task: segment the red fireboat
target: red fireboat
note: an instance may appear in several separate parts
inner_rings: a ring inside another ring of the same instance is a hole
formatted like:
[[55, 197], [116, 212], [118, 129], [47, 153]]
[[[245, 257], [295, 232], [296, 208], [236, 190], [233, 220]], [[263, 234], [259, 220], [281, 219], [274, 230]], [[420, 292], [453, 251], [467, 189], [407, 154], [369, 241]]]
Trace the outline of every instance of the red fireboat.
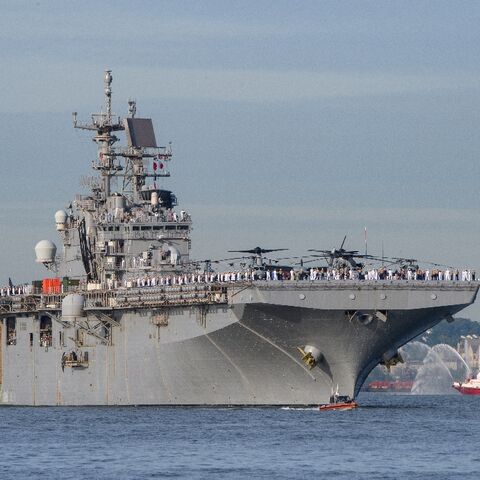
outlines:
[[476, 378], [470, 379], [466, 379], [464, 383], [454, 382], [452, 386], [462, 394], [475, 395], [480, 395], [480, 372]]

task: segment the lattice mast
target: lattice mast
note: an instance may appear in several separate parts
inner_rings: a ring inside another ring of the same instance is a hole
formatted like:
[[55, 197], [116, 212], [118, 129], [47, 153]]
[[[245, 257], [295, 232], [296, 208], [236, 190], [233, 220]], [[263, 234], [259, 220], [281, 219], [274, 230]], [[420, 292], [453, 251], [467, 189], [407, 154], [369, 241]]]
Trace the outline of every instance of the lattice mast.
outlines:
[[[167, 166], [172, 156], [171, 147], [157, 147], [151, 119], [136, 119], [136, 102], [132, 99], [128, 101], [128, 117], [123, 119], [112, 113], [112, 84], [113, 78], [110, 70], [106, 70], [104, 78], [104, 111], [91, 114], [91, 122], [82, 124], [77, 121], [77, 112], [73, 112], [73, 122], [74, 128], [96, 132], [93, 141], [98, 145], [98, 158], [92, 162], [92, 168], [98, 172], [101, 178], [100, 189], [92, 188], [93, 195], [101, 207], [112, 193], [112, 185], [113, 179], [121, 179], [120, 193], [126, 196], [132, 204], [142, 203], [140, 192], [145, 185], [147, 178], [168, 177], [170, 176]], [[113, 132], [126, 130], [127, 134], [128, 146], [115, 148], [114, 144], [120, 140]], [[153, 171], [144, 163], [148, 160], [152, 160]]]

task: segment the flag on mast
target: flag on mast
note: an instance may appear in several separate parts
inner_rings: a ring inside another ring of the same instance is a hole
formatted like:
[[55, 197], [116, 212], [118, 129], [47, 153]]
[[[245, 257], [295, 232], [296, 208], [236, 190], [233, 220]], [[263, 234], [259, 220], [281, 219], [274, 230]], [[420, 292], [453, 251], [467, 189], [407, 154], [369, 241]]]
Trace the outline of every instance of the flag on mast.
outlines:
[[368, 251], [367, 246], [367, 228], [365, 225], [364, 229], [364, 233], [365, 249], [365, 257], [367, 257], [367, 249]]

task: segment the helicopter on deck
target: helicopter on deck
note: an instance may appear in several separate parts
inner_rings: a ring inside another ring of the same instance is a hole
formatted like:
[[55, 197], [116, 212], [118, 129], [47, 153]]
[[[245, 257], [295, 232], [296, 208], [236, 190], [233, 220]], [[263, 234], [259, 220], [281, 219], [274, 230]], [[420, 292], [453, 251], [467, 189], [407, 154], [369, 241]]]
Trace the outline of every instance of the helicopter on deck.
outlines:
[[325, 259], [329, 267], [338, 269], [343, 268], [350, 268], [356, 270], [361, 270], [366, 264], [358, 261], [356, 259], [369, 260], [381, 260], [380, 258], [370, 255], [364, 254], [360, 254], [358, 250], [347, 250], [343, 248], [347, 237], [346, 234], [339, 249], [335, 248], [328, 250], [309, 249], [308, 252], [317, 252], [319, 255], [312, 255], [312, 257], [321, 258]]
[[391, 259], [387, 259], [390, 261], [390, 264], [397, 265], [400, 270], [408, 270], [415, 271], [419, 270], [419, 264], [417, 259], [412, 258], [392, 257]]
[[426, 261], [420, 261], [416, 259], [412, 258], [396, 257], [390, 257], [392, 258], [386, 259], [389, 263], [389, 265], [396, 265], [399, 270], [407, 271], [409, 270], [413, 272], [416, 271], [420, 271], [421, 269], [420, 265], [424, 266], [422, 269], [433, 269], [434, 271], [440, 269], [447, 269], [454, 270], [454, 267], [444, 264], [437, 263]]
[[230, 253], [244, 253], [249, 255], [243, 257], [239, 257], [240, 260], [245, 260], [239, 265], [245, 269], [255, 270], [257, 278], [261, 279], [265, 279], [267, 276], [266, 272], [276, 270], [288, 271], [292, 270], [292, 266], [278, 265], [279, 259], [268, 259], [263, 255], [273, 252], [285, 251], [289, 249], [284, 248], [276, 249], [265, 249], [258, 246], [252, 249], [228, 251]]

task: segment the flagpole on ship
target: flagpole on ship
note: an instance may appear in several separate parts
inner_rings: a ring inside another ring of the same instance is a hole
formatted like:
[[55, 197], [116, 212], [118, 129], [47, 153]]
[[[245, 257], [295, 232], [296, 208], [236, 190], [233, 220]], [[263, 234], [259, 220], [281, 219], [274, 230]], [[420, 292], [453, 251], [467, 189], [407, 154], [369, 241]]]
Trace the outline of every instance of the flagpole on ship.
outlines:
[[364, 233], [365, 249], [365, 261], [366, 263], [368, 251], [367, 246], [367, 228], [365, 225], [364, 229]]

